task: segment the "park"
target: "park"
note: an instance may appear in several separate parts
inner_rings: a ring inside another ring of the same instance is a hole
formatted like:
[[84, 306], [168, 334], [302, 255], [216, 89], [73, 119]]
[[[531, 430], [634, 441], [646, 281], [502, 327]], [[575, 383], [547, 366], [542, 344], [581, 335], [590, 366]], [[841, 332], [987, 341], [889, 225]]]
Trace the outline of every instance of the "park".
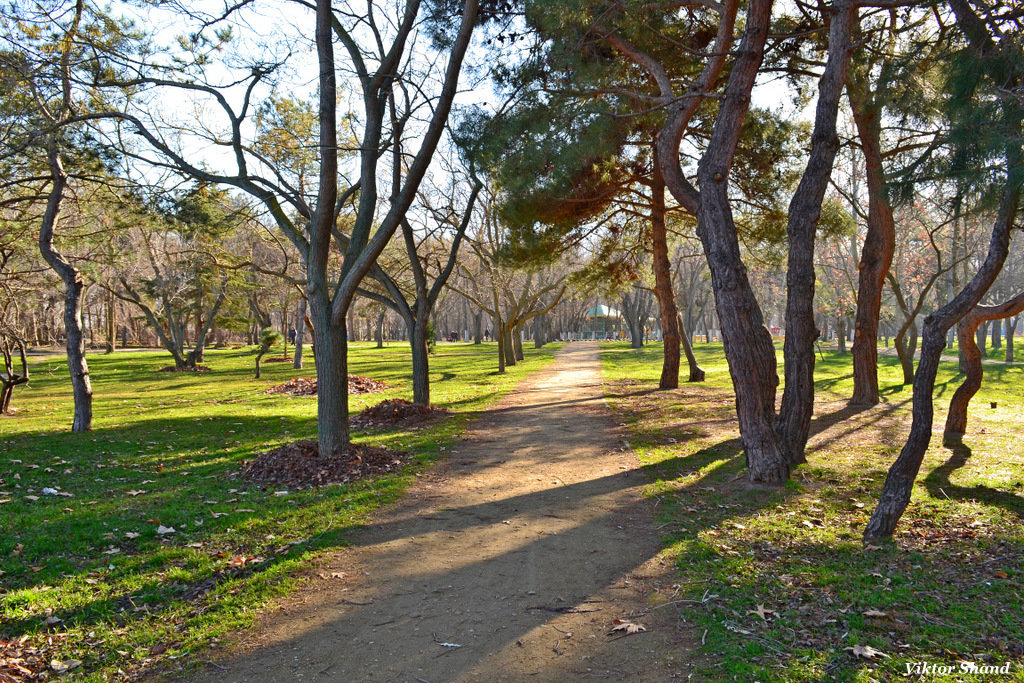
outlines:
[[1019, 359], [1024, 282], [1019, 205], [1024, 188], [1024, 13], [977, 0], [832, 0], [828, 3], [523, 0], [249, 0], [236, 3], [17, 1], [0, 8], [0, 355], [0, 681], [621, 681], [1020, 681], [1024, 675], [1024, 364]]

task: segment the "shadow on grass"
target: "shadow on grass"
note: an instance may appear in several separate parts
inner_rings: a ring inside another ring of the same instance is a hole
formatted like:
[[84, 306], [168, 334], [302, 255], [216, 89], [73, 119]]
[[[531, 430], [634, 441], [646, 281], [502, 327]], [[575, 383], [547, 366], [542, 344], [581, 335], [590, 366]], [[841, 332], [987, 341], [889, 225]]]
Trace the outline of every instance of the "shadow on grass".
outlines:
[[932, 470], [924, 479], [924, 483], [930, 494], [936, 498], [944, 497], [957, 499], [963, 501], [978, 501], [997, 506], [1024, 519], [1024, 496], [979, 484], [972, 486], [963, 486], [951, 483], [951, 474], [966, 466], [972, 454], [972, 449], [963, 443], [948, 447], [951, 455], [946, 462]]

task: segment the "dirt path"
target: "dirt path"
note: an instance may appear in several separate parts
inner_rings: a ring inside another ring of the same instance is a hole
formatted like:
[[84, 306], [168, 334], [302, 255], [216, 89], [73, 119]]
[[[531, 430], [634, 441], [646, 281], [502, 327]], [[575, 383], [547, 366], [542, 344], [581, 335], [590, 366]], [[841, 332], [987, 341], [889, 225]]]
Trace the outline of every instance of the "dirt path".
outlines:
[[[672, 571], [657, 556], [659, 545], [649, 503], [639, 497], [646, 478], [619, 433], [602, 396], [596, 343], [564, 346], [551, 366], [531, 377], [472, 426], [444, 463], [420, 479], [398, 507], [383, 512], [374, 525], [354, 538], [354, 546], [333, 554], [316, 571], [322, 576], [273, 611], [242, 641], [240, 653], [190, 680], [227, 681], [466, 681], [665, 680], [676, 674], [686, 678], [690, 634], [680, 629], [675, 609], [650, 610], [672, 598]], [[618, 619], [644, 625], [648, 631], [629, 635], [612, 631]]]

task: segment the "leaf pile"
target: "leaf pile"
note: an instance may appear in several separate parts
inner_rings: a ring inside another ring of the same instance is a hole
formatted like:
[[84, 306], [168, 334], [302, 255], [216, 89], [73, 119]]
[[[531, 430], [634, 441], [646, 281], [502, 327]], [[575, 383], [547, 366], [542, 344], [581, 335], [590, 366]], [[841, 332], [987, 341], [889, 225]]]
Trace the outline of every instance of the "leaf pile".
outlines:
[[290, 362], [294, 359], [290, 356], [276, 356], [264, 358], [262, 362], [267, 363], [277, 363]]
[[175, 366], [166, 366], [160, 369], [160, 372], [209, 372], [212, 370], [207, 366], [201, 365], [197, 365], [192, 368], [179, 368]]
[[24, 638], [18, 641], [13, 641], [0, 638], [0, 683], [18, 683], [48, 680], [47, 672], [48, 666], [45, 653], [35, 647], [28, 644]]
[[305, 440], [287, 444], [262, 454], [246, 465], [242, 476], [257, 482], [285, 485], [296, 488], [306, 488], [338, 483], [345, 483], [370, 476], [397, 471], [409, 453], [371, 446], [351, 445], [344, 453], [334, 456], [319, 456], [317, 441]]
[[[271, 394], [281, 394], [305, 396], [312, 396], [317, 394], [317, 378], [298, 377], [267, 389], [262, 393]], [[365, 376], [348, 375], [348, 393], [351, 395], [382, 392], [393, 387], [384, 383]]]
[[350, 423], [352, 427], [363, 429], [370, 429], [390, 427], [405, 427], [442, 419], [451, 413], [446, 409], [416, 404], [404, 399], [390, 399], [366, 409], [359, 414], [351, 418]]

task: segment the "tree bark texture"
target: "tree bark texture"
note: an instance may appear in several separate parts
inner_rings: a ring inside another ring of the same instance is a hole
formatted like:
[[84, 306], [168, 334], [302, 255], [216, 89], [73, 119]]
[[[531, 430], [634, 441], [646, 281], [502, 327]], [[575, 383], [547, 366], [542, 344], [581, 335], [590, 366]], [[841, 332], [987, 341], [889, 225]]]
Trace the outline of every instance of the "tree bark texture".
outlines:
[[85, 284], [80, 272], [60, 253], [55, 249], [53, 243], [54, 233], [59, 221], [61, 206], [67, 184], [67, 176], [55, 146], [56, 142], [52, 142], [48, 153], [52, 182], [39, 236], [39, 247], [42, 257], [61, 278], [64, 284], [64, 310], [63, 315], [66, 340], [66, 355], [73, 388], [74, 409], [72, 432], [81, 432], [90, 430], [92, 426], [92, 391], [82, 329], [82, 301]]
[[[933, 396], [935, 380], [948, 330], [980, 301], [1000, 272], [1007, 256], [1011, 230], [1018, 207], [1020, 189], [1011, 179], [1007, 179], [1007, 187], [993, 228], [989, 247], [985, 260], [976, 274], [954, 299], [927, 317], [924, 326], [921, 356], [914, 380], [912, 422], [909, 436], [897, 459], [889, 470], [879, 501], [864, 532], [865, 540], [891, 536], [910, 499], [913, 485], [930, 442], [934, 415]], [[1020, 163], [1019, 149], [1008, 161]]]
[[997, 322], [1016, 315], [1024, 309], [1024, 292], [999, 305], [991, 306], [977, 306], [961, 319], [958, 325], [958, 337], [960, 345], [967, 362], [966, 379], [956, 390], [951, 400], [944, 430], [944, 443], [948, 445], [958, 444], [966, 432], [967, 420], [967, 412], [970, 401], [980, 388], [983, 376], [982, 354], [974, 339], [974, 332], [982, 321], [990, 321]]
[[749, 103], [751, 89], [762, 60], [771, 12], [771, 0], [751, 0], [747, 14], [747, 24], [706, 152], [699, 162], [697, 175], [700, 192], [697, 230], [708, 262], [725, 349], [736, 398], [737, 413], [750, 481], [776, 485], [785, 482], [789, 474], [789, 465], [775, 434], [775, 397], [778, 379], [774, 346], [743, 264], [728, 192], [728, 176]]
[[688, 382], [703, 382], [706, 377], [706, 373], [699, 365], [693, 350], [689, 332], [683, 324], [680, 316], [677, 316], [677, 323], [679, 327], [682, 345], [688, 364]]
[[412, 320], [410, 340], [412, 360], [413, 386], [413, 400], [415, 404], [430, 405], [429, 359], [427, 334], [428, 330], [427, 321], [429, 316], [424, 312]]
[[[655, 281], [654, 291], [658, 301], [663, 343], [663, 360], [658, 389], [676, 389], [679, 384], [680, 352], [680, 329], [678, 319], [678, 311], [672, 286], [671, 265], [668, 252], [667, 237], [665, 195], [665, 186], [657, 158], [655, 158], [652, 187], [651, 226], [653, 266]], [[694, 372], [691, 366], [691, 377]]]
[[814, 343], [820, 335], [814, 317], [815, 272], [814, 267], [815, 239], [824, 198], [839, 147], [836, 124], [840, 99], [852, 52], [850, 36], [856, 11], [851, 3], [837, 2], [831, 17], [827, 63], [819, 81], [819, 90], [810, 155], [799, 185], [791, 201], [788, 212], [787, 236], [788, 240], [787, 295], [784, 352], [785, 386], [775, 431], [790, 465], [806, 462], [805, 452], [814, 405], [814, 374], [815, 358]]
[[868, 101], [867, 86], [856, 80], [849, 84], [847, 91], [865, 160], [868, 191], [868, 211], [867, 230], [858, 267], [858, 290], [852, 349], [854, 388], [850, 403], [854, 405], [874, 405], [880, 402], [877, 369], [877, 349], [879, 318], [885, 281], [891, 266], [895, 250], [895, 223], [886, 185], [881, 147], [881, 110]]

